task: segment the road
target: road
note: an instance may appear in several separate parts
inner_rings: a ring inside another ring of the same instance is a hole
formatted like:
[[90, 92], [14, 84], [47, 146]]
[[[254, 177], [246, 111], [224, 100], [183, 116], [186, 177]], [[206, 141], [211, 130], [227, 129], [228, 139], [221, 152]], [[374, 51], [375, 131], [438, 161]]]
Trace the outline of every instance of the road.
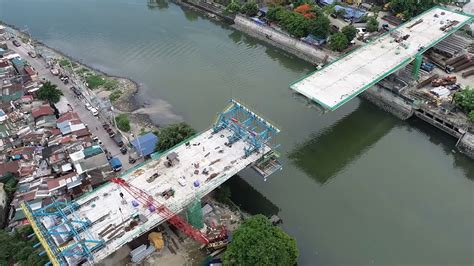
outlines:
[[101, 140], [103, 148], [107, 149], [113, 156], [117, 156], [121, 160], [124, 170], [128, 169], [132, 166], [128, 161], [128, 153], [125, 155], [121, 154], [120, 149], [116, 143], [112, 140], [102, 126], [102, 122], [99, 117], [92, 116], [92, 113], [85, 108], [85, 103], [88, 102], [90, 103], [88, 99], [84, 98], [78, 99], [71, 90], [70, 87], [80, 82], [70, 77], [70, 84], [66, 85], [56, 76], [52, 75], [50, 71], [46, 66], [46, 62], [41, 58], [33, 58], [27, 53], [34, 50], [29, 50], [24, 46], [16, 47], [10, 43], [9, 48], [17, 53], [31, 65], [38, 73], [40, 79], [44, 78], [57, 86], [63, 93], [83, 123], [86, 124], [90, 132]]

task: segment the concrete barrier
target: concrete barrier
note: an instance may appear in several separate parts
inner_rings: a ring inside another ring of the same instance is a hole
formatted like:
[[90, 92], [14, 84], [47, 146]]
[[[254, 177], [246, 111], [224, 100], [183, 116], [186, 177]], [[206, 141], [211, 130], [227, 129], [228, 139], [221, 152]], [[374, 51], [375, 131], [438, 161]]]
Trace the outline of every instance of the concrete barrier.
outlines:
[[[238, 14], [235, 18], [233, 27], [238, 30], [258, 39], [262, 40], [274, 46], [290, 53], [306, 61], [316, 64], [322, 64], [327, 54], [322, 50], [303, 42], [265, 25], [260, 25], [249, 19]], [[333, 58], [328, 58], [329, 60], [333, 60]]]

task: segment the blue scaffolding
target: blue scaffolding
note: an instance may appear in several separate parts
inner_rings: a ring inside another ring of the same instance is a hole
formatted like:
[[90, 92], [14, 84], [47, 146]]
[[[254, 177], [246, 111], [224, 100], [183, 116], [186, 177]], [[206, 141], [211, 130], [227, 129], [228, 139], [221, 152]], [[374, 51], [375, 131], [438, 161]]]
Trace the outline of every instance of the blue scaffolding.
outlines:
[[266, 146], [270, 147], [272, 149], [277, 148], [278, 145], [272, 144], [275, 135], [281, 131], [279, 129], [235, 100], [231, 99], [227, 108], [223, 112], [219, 113], [216, 121], [213, 126], [213, 132], [217, 133], [225, 128], [229, 129], [234, 133], [228, 137], [228, 145], [231, 145], [241, 139], [249, 145], [244, 148], [246, 158], [254, 152], [258, 152], [263, 154]]
[[[106, 243], [102, 240], [96, 240], [87, 229], [91, 225], [91, 221], [82, 219], [74, 212], [80, 207], [76, 202], [58, 201], [53, 198], [53, 202], [46, 206], [36, 210], [32, 210], [28, 203], [24, 203], [22, 207], [28, 219], [46, 252], [50, 260], [53, 265], [69, 265], [67, 257], [74, 257], [73, 264], [77, 264], [83, 261], [93, 262], [93, 251], [102, 248]], [[43, 225], [42, 219], [47, 219], [49, 216], [50, 221], [54, 222], [54, 226], [47, 228]], [[62, 238], [64, 243], [56, 244], [55, 238]], [[59, 245], [66, 244], [63, 246]]]

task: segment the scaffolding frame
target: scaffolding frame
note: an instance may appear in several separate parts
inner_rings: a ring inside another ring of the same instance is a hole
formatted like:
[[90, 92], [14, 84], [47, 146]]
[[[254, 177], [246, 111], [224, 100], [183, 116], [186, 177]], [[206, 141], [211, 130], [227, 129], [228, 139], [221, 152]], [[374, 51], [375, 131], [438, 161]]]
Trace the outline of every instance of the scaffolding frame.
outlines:
[[247, 157], [254, 152], [259, 152], [264, 150], [265, 146], [269, 146], [273, 149], [279, 146], [271, 143], [275, 135], [281, 131], [278, 128], [267, 121], [240, 103], [233, 99], [231, 99], [228, 106], [223, 112], [219, 113], [216, 121], [213, 126], [213, 132], [217, 133], [225, 128], [229, 129], [234, 133], [228, 137], [228, 146], [242, 139], [249, 145], [244, 148], [245, 156]]
[[[74, 211], [80, 207], [76, 202], [58, 201], [53, 198], [52, 203], [36, 210], [32, 210], [28, 203], [22, 203], [21, 206], [36, 235], [37, 235], [51, 262], [54, 266], [61, 265], [67, 265], [67, 257], [75, 257], [80, 261], [84, 259], [93, 263], [93, 251], [103, 247], [106, 243], [102, 240], [97, 240], [88, 232], [88, 228], [91, 224], [91, 221], [82, 219], [76, 215]], [[53, 236], [62, 236], [67, 239], [71, 238], [75, 240], [75, 243], [60, 247], [54, 241]], [[59, 220], [60, 222], [49, 228], [45, 228], [42, 221], [46, 216], [55, 221]], [[81, 238], [80, 233], [85, 232], [86, 238]], [[71, 214], [71, 219], [67, 216]]]

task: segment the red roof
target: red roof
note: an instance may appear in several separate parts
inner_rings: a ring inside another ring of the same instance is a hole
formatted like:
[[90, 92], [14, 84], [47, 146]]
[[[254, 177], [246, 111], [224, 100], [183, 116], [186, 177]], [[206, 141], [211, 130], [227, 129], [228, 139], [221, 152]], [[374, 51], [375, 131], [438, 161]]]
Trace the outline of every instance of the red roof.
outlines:
[[23, 200], [26, 201], [30, 201], [35, 199], [36, 197], [36, 192], [38, 191], [34, 190], [32, 191], [31, 191], [27, 193], [22, 195]]
[[[50, 191], [56, 189], [62, 185], [66, 186], [65, 180], [69, 178], [73, 177], [77, 174], [74, 172], [72, 172], [70, 173], [57, 178], [53, 179], [47, 181], [48, 190]], [[63, 181], [64, 179], [64, 182], [60, 182]]]
[[37, 108], [32, 111], [32, 115], [35, 119], [39, 117], [47, 115], [51, 115], [54, 114], [54, 110], [48, 105], [44, 105]]
[[0, 68], [4, 68], [9, 66], [11, 65], [7, 62], [9, 61], [0, 61]]
[[30, 76], [36, 75], [36, 72], [29, 66], [28, 66], [24, 68], [25, 72]]
[[90, 134], [89, 130], [86, 128], [82, 129], [72, 132], [74, 133], [72, 134], [79, 138], [80, 137], [89, 136]]
[[50, 130], [51, 136], [56, 136], [61, 134], [61, 133], [60, 129], [56, 128]]
[[57, 123], [60, 123], [65, 121], [78, 120], [80, 119], [77, 113], [75, 112], [68, 112], [62, 115], [57, 119]]
[[31, 176], [36, 169], [36, 166], [22, 166], [20, 169], [20, 176], [22, 177], [27, 176]]
[[17, 148], [11, 151], [11, 155], [13, 156], [18, 155], [32, 155], [34, 152], [35, 148], [33, 147], [20, 147], [22, 148]]
[[1, 164], [0, 165], [0, 175], [2, 176], [9, 172], [13, 174], [17, 173], [19, 169], [19, 162], [17, 161], [12, 161], [7, 163]]
[[33, 101], [33, 96], [31, 95], [24, 95], [26, 96], [22, 96], [21, 99], [22, 102], [29, 102]]

